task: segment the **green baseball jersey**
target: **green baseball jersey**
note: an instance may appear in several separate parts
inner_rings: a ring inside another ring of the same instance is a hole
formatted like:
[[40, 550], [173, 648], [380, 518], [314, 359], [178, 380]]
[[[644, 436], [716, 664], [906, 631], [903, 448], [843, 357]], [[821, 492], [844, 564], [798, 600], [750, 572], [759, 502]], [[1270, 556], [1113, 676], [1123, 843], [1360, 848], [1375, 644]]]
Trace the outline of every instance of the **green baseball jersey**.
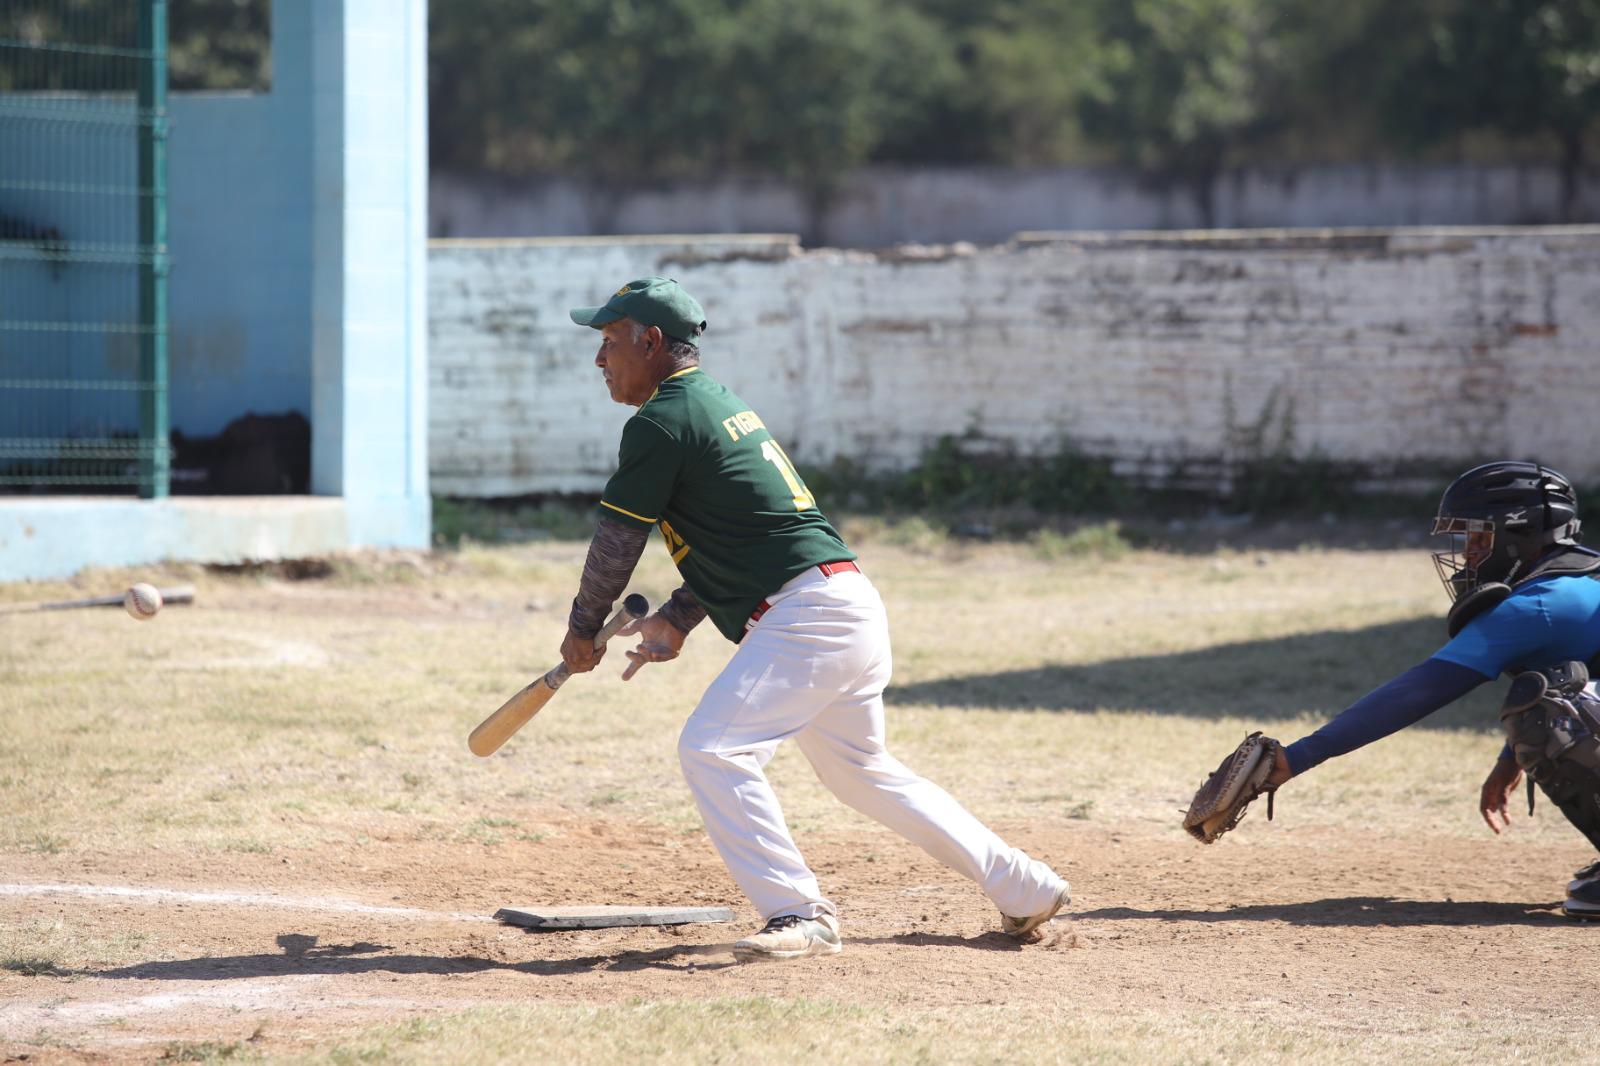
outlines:
[[656, 526], [684, 580], [719, 630], [736, 643], [743, 637], [745, 622], [760, 602], [792, 578], [818, 563], [856, 559], [822, 513], [782, 448], [748, 405], [697, 367], [669, 376], [623, 428], [618, 467], [605, 489], [600, 506], [605, 517], [636, 526]]

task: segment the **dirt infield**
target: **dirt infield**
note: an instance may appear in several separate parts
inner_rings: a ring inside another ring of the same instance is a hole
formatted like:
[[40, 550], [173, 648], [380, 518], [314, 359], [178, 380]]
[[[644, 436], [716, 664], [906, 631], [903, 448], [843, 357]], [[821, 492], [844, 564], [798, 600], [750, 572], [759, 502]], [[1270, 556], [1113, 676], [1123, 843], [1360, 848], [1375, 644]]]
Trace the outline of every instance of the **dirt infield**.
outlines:
[[[125, 858], [19, 864], [0, 893], [5, 923], [60, 923], [84, 937], [138, 940], [138, 958], [126, 964], [0, 977], [0, 1049], [34, 1059], [147, 1059], [206, 1042], [281, 1051], [327, 1046], [356, 1027], [483, 1006], [620, 1003], [718, 997], [827, 997], [922, 1011], [1025, 1001], [1046, 1015], [1214, 1007], [1278, 1024], [1383, 1035], [1426, 1015], [1471, 1026], [1522, 1014], [1520, 1003], [1560, 1001], [1600, 956], [1600, 929], [1572, 925], [1533, 889], [1563, 880], [1575, 854], [1570, 846], [1542, 846], [1508, 869], [1491, 841], [1457, 841], [1373, 863], [1363, 836], [1277, 832], [1270, 841], [1200, 851], [1160, 837], [1084, 825], [1070, 830], [1008, 826], [1012, 835], [1068, 872], [1076, 888], [1072, 913], [1035, 944], [1018, 947], [995, 932], [994, 914], [980, 896], [919, 853], [880, 833], [808, 843], [815, 866], [845, 902], [846, 951], [840, 957], [789, 966], [737, 967], [727, 947], [755, 918], [706, 849], [667, 846], [647, 829], [589, 819], [569, 825], [573, 847], [381, 847], [359, 859], [208, 861], [203, 882], [174, 875], [173, 863]], [[484, 920], [495, 908], [514, 902], [597, 902], [727, 902], [742, 920], [734, 925], [532, 934]], [[1262, 865], [1275, 869], [1271, 881], [1234, 894], [1221, 885], [1259, 880]]]
[[[1573, 980], [1600, 968], [1600, 929], [1562, 919], [1557, 908], [1569, 872], [1592, 856], [1550, 807], [1496, 839], [1477, 822], [1472, 797], [1497, 744], [1476, 703], [1290, 783], [1270, 825], [1259, 810], [1220, 844], [1204, 849], [1180, 832], [1175, 814], [1201, 775], [1253, 725], [1292, 738], [1437, 642], [1437, 590], [1418, 552], [1216, 554], [1195, 559], [1047, 560], [998, 546], [958, 557], [870, 543], [864, 554], [896, 620], [898, 672], [890, 735], [897, 752], [1074, 883], [1074, 903], [1037, 943], [1019, 947], [997, 934], [995, 912], [973, 888], [894, 836], [839, 806], [788, 750], [770, 768], [801, 845], [841, 910], [846, 948], [838, 957], [774, 966], [735, 966], [727, 946], [757, 921], [707, 844], [672, 761], [676, 724], [726, 657], [725, 646], [697, 638], [682, 661], [624, 686], [614, 678], [579, 679], [495, 759], [466, 755], [465, 730], [549, 656], [560, 633], [558, 604], [582, 547], [554, 546], [414, 565], [370, 564], [314, 582], [200, 573], [197, 608], [137, 624], [118, 612], [5, 622], [0, 791], [0, 1061], [732, 1061], [764, 1056], [823, 1061], [1578, 1061], [1592, 1053], [1589, 1018], [1542, 1006], [1570, 1000]], [[533, 934], [491, 921], [499, 906], [625, 904], [732, 905], [733, 924]], [[951, 566], [994, 591], [985, 613], [952, 626], [946, 605], [963, 593], [933, 580]], [[1041, 623], [1006, 643], [974, 648], [974, 638], [1030, 613]], [[1042, 612], [1067, 586], [1082, 598], [1072, 612]], [[8, 598], [43, 599], [58, 588], [11, 588]]]

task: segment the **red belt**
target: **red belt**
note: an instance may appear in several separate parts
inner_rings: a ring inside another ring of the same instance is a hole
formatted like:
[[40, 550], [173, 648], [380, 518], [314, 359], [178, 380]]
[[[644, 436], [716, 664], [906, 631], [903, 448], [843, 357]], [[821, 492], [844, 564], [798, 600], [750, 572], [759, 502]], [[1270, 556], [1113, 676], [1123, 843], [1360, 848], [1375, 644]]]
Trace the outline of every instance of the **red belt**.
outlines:
[[[861, 568], [853, 561], [841, 560], [817, 564], [815, 568], [821, 571], [824, 576], [830, 577], [837, 573], [848, 572], [862, 573]], [[771, 605], [767, 600], [763, 600], [752, 613], [745, 626], [747, 630], [755, 625], [766, 612], [770, 609]]]

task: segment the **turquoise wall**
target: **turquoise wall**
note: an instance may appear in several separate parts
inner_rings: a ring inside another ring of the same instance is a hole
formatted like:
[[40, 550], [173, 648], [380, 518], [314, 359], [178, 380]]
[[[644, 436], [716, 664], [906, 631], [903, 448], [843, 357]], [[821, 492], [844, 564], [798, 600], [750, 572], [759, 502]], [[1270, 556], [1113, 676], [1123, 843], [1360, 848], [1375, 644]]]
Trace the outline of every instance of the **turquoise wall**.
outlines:
[[[174, 93], [169, 96], [169, 239], [173, 263], [169, 294], [172, 427], [192, 436], [212, 436], [239, 414], [294, 411], [311, 415], [312, 108], [311, 103], [312, 21], [307, 0], [277, 0], [273, 14], [274, 87], [267, 93]], [[10, 271], [0, 304], [7, 319], [137, 321], [137, 272], [128, 266], [30, 264]], [[0, 127], [0, 168], [10, 177], [132, 187], [138, 181], [133, 137], [63, 134], [63, 126]], [[137, 371], [137, 347], [132, 334], [12, 335], [0, 339], [0, 367], [28, 377], [129, 378]], [[64, 196], [49, 189], [0, 190], [0, 212], [42, 226], [55, 226], [70, 246], [135, 243], [137, 227], [133, 198]], [[137, 428], [137, 406], [120, 398], [50, 391], [33, 397], [26, 417], [44, 436]], [[106, 98], [107, 109], [126, 110], [132, 99]]]
[[[427, 546], [430, 536], [426, 427], [426, 0], [273, 0], [272, 87], [265, 93], [183, 93], [170, 97], [169, 178], [171, 425], [189, 436], [210, 436], [244, 413], [304, 413], [312, 424], [312, 493], [342, 499], [343, 521], [316, 526], [330, 550], [350, 546]], [[37, 502], [24, 523], [0, 496], [0, 579], [56, 574], [87, 565], [130, 564], [126, 544], [98, 543], [99, 529], [116, 538], [115, 526], [73, 518], [74, 543], [28, 553], [38, 525]], [[77, 376], [129, 375], [137, 350], [126, 337], [73, 339], [67, 370]], [[157, 534], [138, 540], [141, 558], [235, 558], [250, 552], [209, 538], [205, 546], [183, 543], [182, 524], [152, 521]], [[66, 290], [42, 267], [0, 295], [6, 306], [49, 308]], [[69, 168], [77, 177], [132, 173], [134, 146], [88, 151]], [[29, 193], [27, 202], [0, 192], [0, 211], [48, 219], [54, 211], [47, 192]], [[38, 376], [29, 350], [0, 348], [0, 375]], [[138, 294], [132, 283], [99, 298], [132, 311]], [[117, 307], [64, 307], [49, 313], [69, 319], [76, 313], [123, 316]], [[0, 165], [8, 168], [26, 146], [0, 142]], [[71, 433], [70, 418], [35, 409], [29, 417], [52, 420]]]

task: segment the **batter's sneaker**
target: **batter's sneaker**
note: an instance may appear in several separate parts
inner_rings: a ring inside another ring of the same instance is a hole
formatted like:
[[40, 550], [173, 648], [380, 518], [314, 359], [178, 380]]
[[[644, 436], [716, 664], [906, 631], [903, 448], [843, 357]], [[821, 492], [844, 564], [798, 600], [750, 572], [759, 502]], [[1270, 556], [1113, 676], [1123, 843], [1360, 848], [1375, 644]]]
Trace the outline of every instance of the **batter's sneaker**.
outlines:
[[1563, 907], [1563, 913], [1570, 918], [1585, 920], [1600, 920], [1600, 879], [1585, 882], [1577, 888], [1570, 891]]
[[1060, 910], [1070, 902], [1070, 885], [1063, 880], [1052, 905], [1028, 917], [1017, 917], [1001, 914], [1001, 931], [1006, 935], [1020, 940], [1028, 938], [1036, 929], [1053, 918]]
[[735, 943], [733, 953], [739, 962], [779, 961], [839, 953], [842, 947], [837, 921], [833, 916], [825, 914], [814, 918], [805, 918], [795, 915], [781, 915], [769, 920], [760, 932]]
[[1567, 889], [1570, 894], [1586, 884], [1600, 880], [1600, 859], [1576, 871], [1572, 880], [1568, 884]]

